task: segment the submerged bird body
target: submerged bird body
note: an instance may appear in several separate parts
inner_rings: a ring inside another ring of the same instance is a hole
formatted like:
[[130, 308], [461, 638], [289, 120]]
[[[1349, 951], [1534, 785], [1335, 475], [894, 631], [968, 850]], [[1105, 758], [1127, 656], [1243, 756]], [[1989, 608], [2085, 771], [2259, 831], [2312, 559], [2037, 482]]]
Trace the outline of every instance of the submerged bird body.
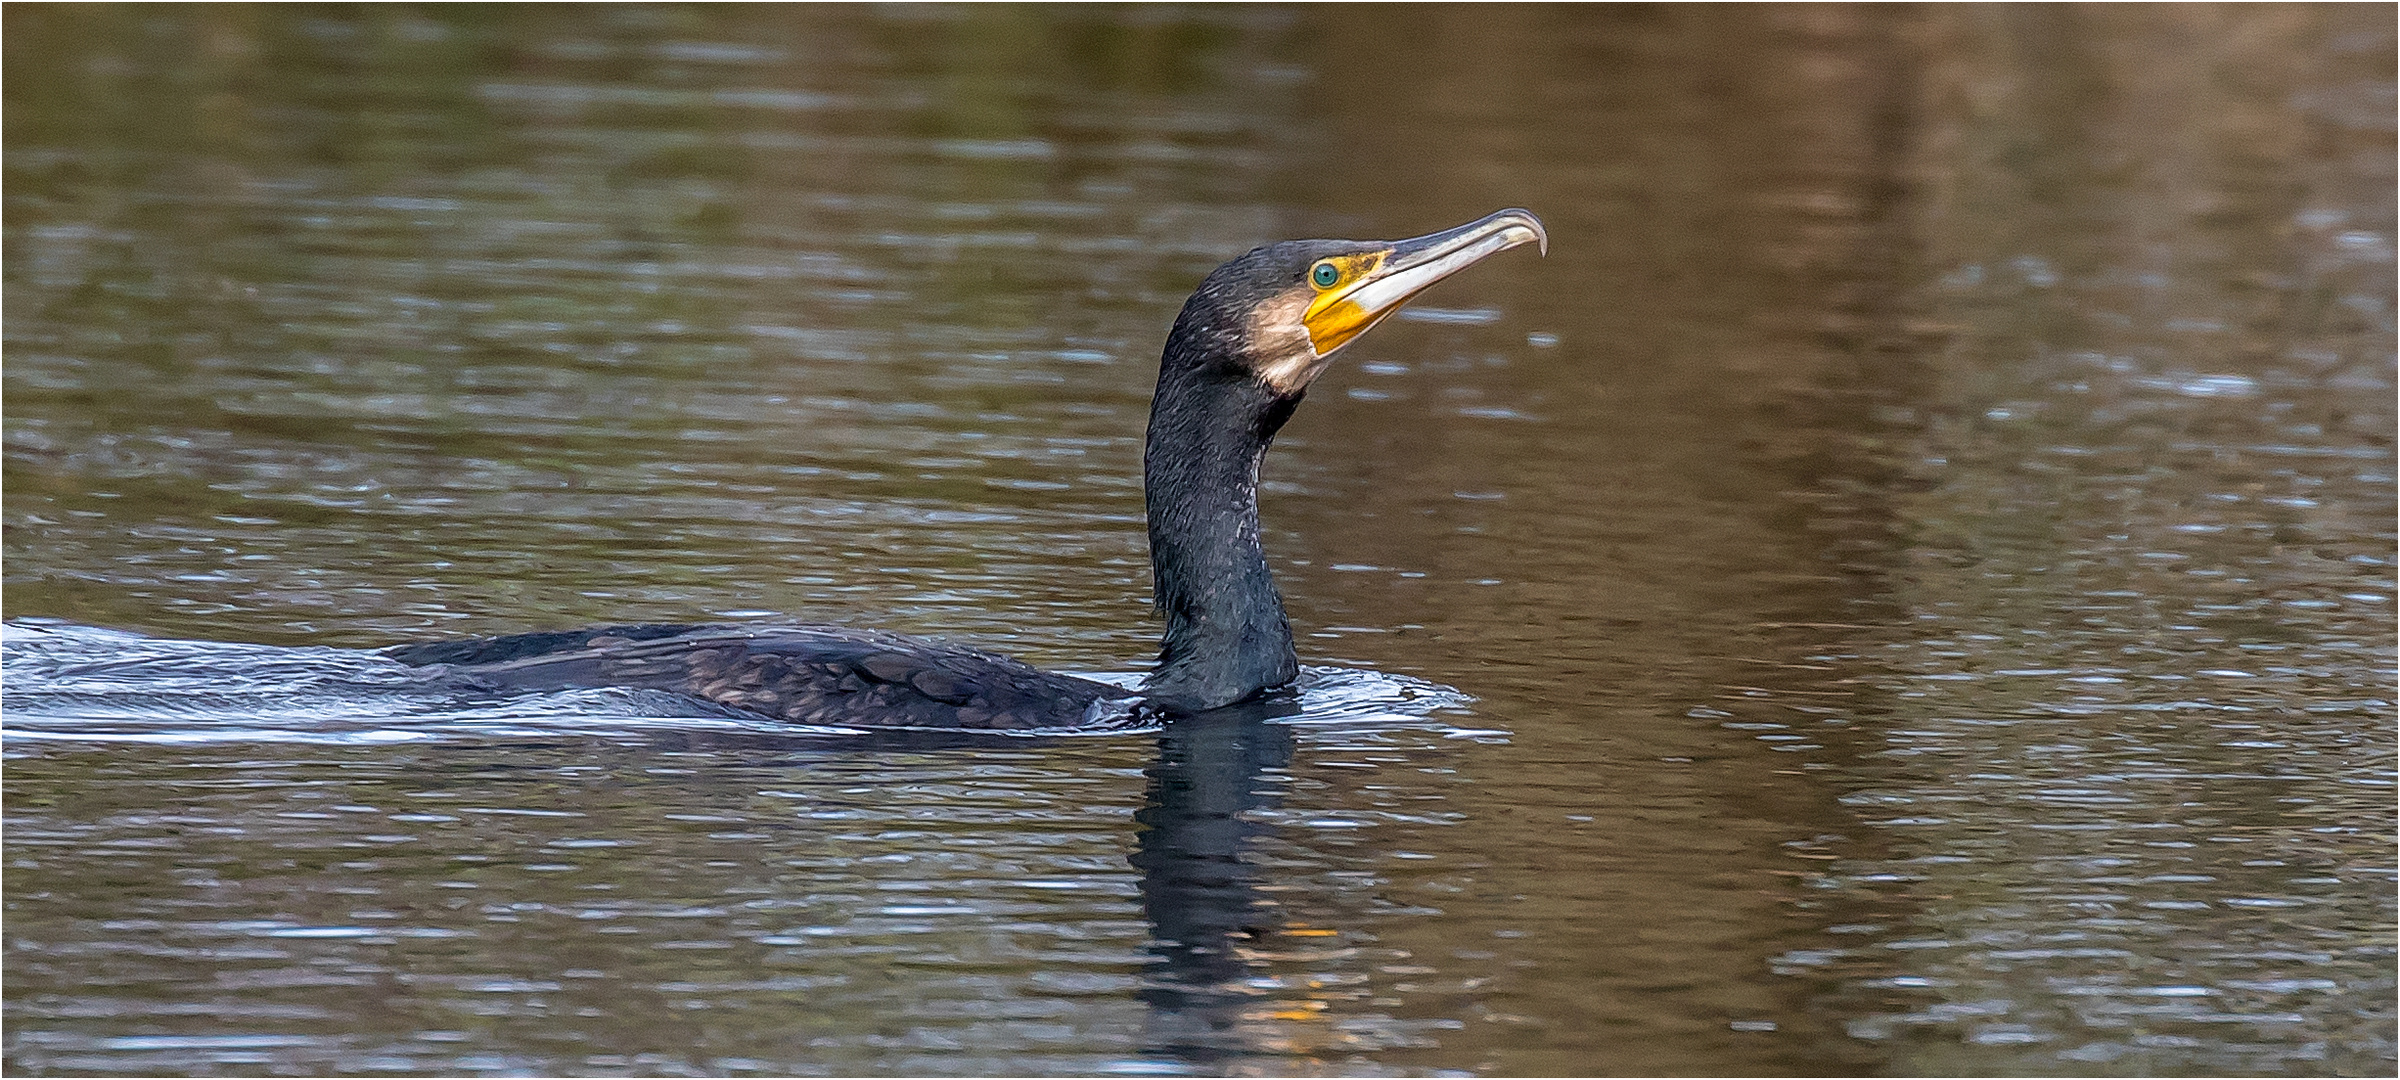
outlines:
[[723, 708], [794, 724], [849, 727], [898, 727], [972, 731], [1090, 730], [1130, 720], [1137, 697], [1123, 687], [1040, 670], [1009, 658], [937, 640], [831, 626], [640, 625], [397, 646], [384, 654], [412, 665], [440, 665], [454, 678], [476, 689], [525, 693], [601, 686], [669, 691]]
[[1258, 248], [1215, 269], [1187, 300], [1166, 340], [1145, 448], [1144, 480], [1156, 603], [1166, 622], [1158, 664], [1139, 690], [1039, 670], [1011, 659], [946, 642], [831, 626], [661, 625], [614, 627], [396, 646], [384, 654], [476, 687], [502, 692], [614, 687], [666, 690], [725, 709], [791, 723], [853, 727], [1028, 731], [1101, 729], [1150, 712], [1195, 713], [1236, 703], [1289, 684], [1299, 672], [1292, 634], [1260, 544], [1256, 499], [1258, 466], [1275, 436], [1334, 353], [1428, 286], [1502, 249], [1546, 240], [1537, 218], [1509, 209], [1445, 232], [1399, 242], [1291, 241]]

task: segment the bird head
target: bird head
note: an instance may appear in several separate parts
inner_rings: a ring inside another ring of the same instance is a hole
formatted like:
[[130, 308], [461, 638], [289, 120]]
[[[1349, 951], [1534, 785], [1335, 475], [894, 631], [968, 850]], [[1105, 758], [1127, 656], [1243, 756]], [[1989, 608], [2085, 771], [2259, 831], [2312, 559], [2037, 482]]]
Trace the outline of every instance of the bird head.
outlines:
[[1201, 283], [1177, 321], [1175, 334], [1203, 347], [1170, 351], [1168, 377], [1178, 360], [1195, 370], [1183, 374], [1255, 380], [1278, 398], [1297, 398], [1326, 369], [1335, 354], [1426, 288], [1498, 252], [1531, 242], [1546, 252], [1546, 231], [1532, 212], [1510, 208], [1451, 229], [1411, 239], [1392, 241], [1312, 240], [1286, 241], [1258, 248], [1220, 266]]

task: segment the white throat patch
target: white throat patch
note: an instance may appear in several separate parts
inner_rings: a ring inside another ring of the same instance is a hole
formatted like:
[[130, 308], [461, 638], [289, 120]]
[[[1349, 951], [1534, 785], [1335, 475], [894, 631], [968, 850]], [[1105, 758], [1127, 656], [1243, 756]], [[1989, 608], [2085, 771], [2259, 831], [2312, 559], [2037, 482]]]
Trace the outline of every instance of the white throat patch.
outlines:
[[1292, 395], [1307, 388], [1330, 363], [1330, 355], [1319, 355], [1305, 325], [1304, 316], [1311, 297], [1304, 289], [1288, 292], [1257, 308], [1252, 315], [1251, 338], [1254, 351], [1262, 357], [1255, 368], [1256, 374], [1279, 394]]

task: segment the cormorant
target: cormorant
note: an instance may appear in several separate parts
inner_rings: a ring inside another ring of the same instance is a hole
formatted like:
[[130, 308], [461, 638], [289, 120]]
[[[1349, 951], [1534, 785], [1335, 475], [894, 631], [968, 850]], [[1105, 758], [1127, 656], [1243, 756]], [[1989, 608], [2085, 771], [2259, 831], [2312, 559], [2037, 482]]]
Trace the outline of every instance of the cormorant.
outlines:
[[1511, 208], [1452, 229], [1398, 242], [1300, 240], [1259, 247], [1214, 269], [1185, 303], [1165, 342], [1144, 452], [1145, 493], [1156, 605], [1167, 622], [1157, 663], [1138, 691], [1040, 670], [1010, 659], [946, 642], [830, 626], [714, 625], [625, 626], [395, 646], [384, 655], [496, 692], [627, 686], [668, 690], [728, 709], [790, 723], [849, 727], [963, 730], [1067, 730], [1111, 725], [1142, 712], [1197, 713], [1257, 697], [1294, 681], [1299, 670], [1292, 635], [1260, 543], [1256, 501], [1257, 469], [1273, 438], [1335, 353], [1427, 287], [1501, 250], [1548, 239], [1537, 217]]

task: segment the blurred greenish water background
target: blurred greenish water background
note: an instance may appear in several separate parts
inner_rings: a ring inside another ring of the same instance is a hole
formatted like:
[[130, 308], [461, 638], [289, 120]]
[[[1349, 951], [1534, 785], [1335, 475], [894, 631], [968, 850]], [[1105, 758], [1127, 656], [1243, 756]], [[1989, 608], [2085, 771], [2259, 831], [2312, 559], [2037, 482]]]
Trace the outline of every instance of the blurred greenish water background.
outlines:
[[[1444, 725], [1298, 726], [1288, 745], [1136, 737], [990, 748], [798, 747], [661, 734], [360, 745], [17, 737], [6, 744], [4, 1063], [12, 1073], [2390, 1073], [2393, 1050], [2393, 12], [2391, 8], [155, 7], [8, 6], [0, 493], [6, 613], [185, 639], [334, 646], [600, 622], [795, 617], [957, 637], [1072, 670], [1127, 670], [1152, 649], [1137, 463], [1157, 345], [1184, 292], [1218, 260], [1287, 235], [1407, 236], [1522, 204], [1551, 224], [1549, 258], [1508, 256], [1443, 286], [1344, 356], [1266, 466], [1266, 538], [1309, 662], [1417, 676], [1478, 697]], [[1179, 846], [1222, 859], [1230, 881], [1194, 885], [1148, 856]]]

